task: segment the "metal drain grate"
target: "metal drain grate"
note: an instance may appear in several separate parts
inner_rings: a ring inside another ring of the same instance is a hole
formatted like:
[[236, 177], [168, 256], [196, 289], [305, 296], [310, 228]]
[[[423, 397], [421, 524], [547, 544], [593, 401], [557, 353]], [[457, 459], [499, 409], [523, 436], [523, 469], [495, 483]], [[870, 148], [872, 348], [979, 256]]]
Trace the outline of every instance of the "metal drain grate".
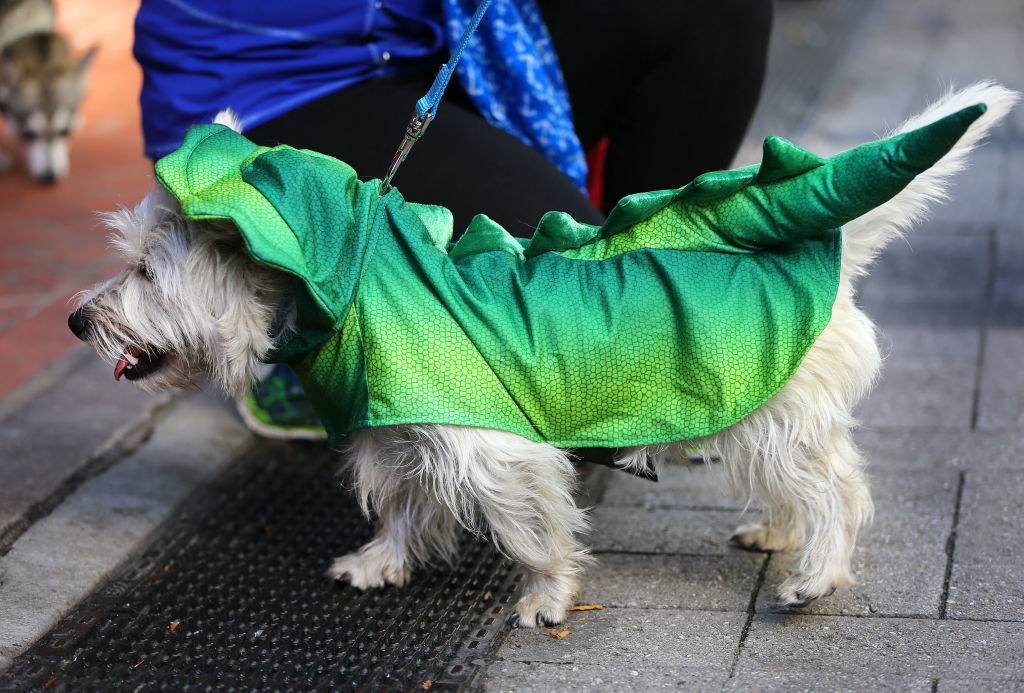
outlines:
[[362, 592], [323, 577], [331, 558], [354, 550], [371, 537], [371, 528], [334, 476], [338, 456], [301, 444], [265, 443], [239, 460], [221, 480], [181, 511], [145, 553], [124, 568], [18, 659], [0, 680], [2, 690], [184, 690], [322, 689], [407, 690], [431, 681], [431, 689], [459, 688], [472, 681], [506, 629], [520, 574], [486, 541], [466, 537], [458, 564], [448, 569], [418, 570], [410, 586]]

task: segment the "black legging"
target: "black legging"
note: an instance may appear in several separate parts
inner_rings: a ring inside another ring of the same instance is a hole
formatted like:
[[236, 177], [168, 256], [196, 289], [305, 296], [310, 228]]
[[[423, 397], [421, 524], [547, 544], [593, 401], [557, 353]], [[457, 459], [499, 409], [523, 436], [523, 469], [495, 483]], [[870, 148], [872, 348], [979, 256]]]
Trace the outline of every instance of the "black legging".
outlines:
[[[541, 0], [540, 4], [570, 92], [576, 128], [585, 149], [609, 136], [603, 212], [628, 193], [679, 187], [699, 173], [728, 166], [739, 145], [758, 98], [763, 77], [772, 10], [771, 0]], [[486, 123], [454, 79], [434, 121], [394, 181], [407, 200], [445, 205], [455, 213], [457, 236], [475, 213], [485, 213], [519, 236], [528, 236], [544, 211], [563, 210], [583, 222], [601, 224], [604, 215], [543, 156], [514, 137]], [[283, 143], [326, 153], [348, 162], [365, 178], [382, 177], [417, 99], [425, 93], [436, 68], [429, 72], [362, 83], [311, 102], [245, 133], [260, 145]]]

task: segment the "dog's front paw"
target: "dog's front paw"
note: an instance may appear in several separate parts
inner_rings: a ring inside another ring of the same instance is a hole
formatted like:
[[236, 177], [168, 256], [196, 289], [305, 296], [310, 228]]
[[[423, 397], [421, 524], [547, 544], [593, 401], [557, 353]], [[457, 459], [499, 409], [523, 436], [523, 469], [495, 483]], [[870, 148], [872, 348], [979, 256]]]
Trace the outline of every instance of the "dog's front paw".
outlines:
[[359, 551], [336, 558], [327, 572], [327, 576], [340, 581], [347, 580], [351, 585], [362, 590], [390, 585], [402, 586], [408, 581], [411, 571], [404, 562], [389, 555], [371, 542]]
[[569, 604], [561, 602], [544, 593], [532, 592], [523, 596], [516, 604], [516, 624], [523, 627], [553, 626], [564, 622], [569, 608]]
[[777, 595], [777, 605], [784, 608], [800, 608], [808, 605], [817, 599], [827, 597], [834, 593], [838, 586], [851, 583], [852, 579], [847, 578], [841, 579], [823, 579], [811, 580], [795, 574], [780, 585]]

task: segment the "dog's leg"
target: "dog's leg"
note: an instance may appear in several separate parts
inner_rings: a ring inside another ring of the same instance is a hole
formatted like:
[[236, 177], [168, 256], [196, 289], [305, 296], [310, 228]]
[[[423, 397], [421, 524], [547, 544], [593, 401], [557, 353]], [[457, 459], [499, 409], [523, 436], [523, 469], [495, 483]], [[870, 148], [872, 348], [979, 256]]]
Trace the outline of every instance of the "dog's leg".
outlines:
[[359, 589], [382, 587], [389, 583], [401, 587], [407, 582], [414, 566], [435, 555], [450, 555], [452, 551], [446, 547], [455, 544], [459, 527], [454, 518], [413, 484], [407, 484], [378, 511], [379, 518], [373, 539], [355, 552], [336, 558], [327, 572], [335, 580], [346, 580]]
[[337, 559], [329, 574], [336, 578], [347, 577], [355, 585], [365, 587], [404, 582], [414, 558], [419, 563], [438, 553], [449, 556], [455, 553], [454, 530], [457, 524], [479, 532], [487, 528], [505, 553], [528, 568], [529, 578], [517, 607], [518, 623], [528, 626], [561, 623], [579, 590], [579, 576], [589, 556], [574, 534], [586, 530], [585, 514], [573, 503], [574, 468], [566, 453], [550, 445], [534, 442], [510, 433], [478, 428], [438, 425], [412, 425], [376, 428], [353, 434], [349, 463], [363, 511], [376, 510], [381, 519], [378, 536], [357, 553]]
[[522, 595], [516, 606], [518, 624], [527, 627], [558, 624], [564, 621], [568, 611], [579, 594], [582, 566], [589, 558], [585, 549], [574, 536], [586, 523], [583, 511], [577, 508], [571, 498], [571, 487], [562, 479], [552, 480], [551, 469], [539, 469], [533, 460], [511, 465], [490, 481], [497, 482], [478, 497], [481, 510], [497, 542], [510, 557], [524, 565], [528, 572]]
[[566, 453], [548, 444], [537, 443], [508, 433], [481, 429], [455, 429], [447, 427], [461, 436], [462, 466], [467, 471], [465, 487], [482, 520], [490, 530], [494, 539], [507, 555], [524, 565], [528, 572], [522, 595], [516, 606], [518, 625], [529, 627], [562, 623], [579, 592], [579, 577], [589, 557], [584, 546], [577, 541], [576, 534], [587, 529], [585, 513], [575, 505], [572, 494], [575, 478], [575, 469]]
[[819, 446], [802, 443], [789, 447], [740, 448], [737, 444], [744, 436], [733, 437], [731, 445], [724, 445], [725, 460], [734, 476], [742, 479], [740, 487], [766, 506], [768, 520], [741, 525], [732, 537], [732, 543], [747, 549], [798, 552], [798, 569], [779, 586], [778, 603], [784, 606], [803, 606], [855, 581], [849, 565], [858, 530], [871, 517], [872, 507], [860, 455], [852, 442], [848, 428], [836, 427]]
[[384, 441], [372, 432], [356, 432], [349, 452], [354, 481], [364, 507], [368, 511], [371, 505], [379, 518], [374, 538], [357, 551], [335, 559], [328, 572], [329, 577], [339, 580], [347, 579], [353, 586], [364, 589], [392, 584], [398, 586], [406, 583], [414, 566], [435, 557], [450, 561], [456, 552], [460, 524], [453, 514], [422, 488], [415, 478], [411, 478], [393, 441]]
[[583, 529], [586, 521], [583, 512], [575, 506], [571, 496], [571, 477], [563, 473], [556, 473], [545, 461], [528, 459], [510, 465], [479, 486], [483, 493], [477, 496], [481, 510], [496, 540], [508, 555], [525, 566], [528, 572], [522, 595], [516, 606], [518, 625], [529, 627], [562, 623], [579, 592], [582, 566], [588, 558], [585, 548], [576, 540], [575, 533]]
[[788, 502], [804, 540], [799, 549], [797, 570], [779, 586], [778, 603], [783, 606], [799, 607], [855, 582], [851, 569], [850, 560], [859, 529], [872, 515], [872, 505], [859, 453], [850, 439], [849, 431], [844, 430], [833, 433], [831, 447], [812, 450], [806, 455], [813, 481], [808, 485], [801, 484], [800, 494]]

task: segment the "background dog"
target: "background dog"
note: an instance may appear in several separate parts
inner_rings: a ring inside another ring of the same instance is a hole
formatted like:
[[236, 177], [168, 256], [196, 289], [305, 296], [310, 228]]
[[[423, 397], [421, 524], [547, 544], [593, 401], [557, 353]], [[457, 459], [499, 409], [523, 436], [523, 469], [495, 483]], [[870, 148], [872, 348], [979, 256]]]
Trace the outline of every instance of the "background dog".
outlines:
[[[80, 123], [78, 108], [85, 89], [88, 69], [96, 51], [94, 47], [81, 56], [73, 57], [67, 40], [55, 32], [55, 15], [51, 0], [0, 0], [0, 112], [10, 133], [23, 144], [29, 174], [37, 181], [52, 183], [65, 177], [69, 172], [68, 139]], [[0, 151], [0, 169], [10, 165], [11, 159]]]
[[[764, 520], [739, 526], [732, 540], [744, 548], [798, 552], [798, 569], [778, 588], [781, 605], [801, 606], [853, 581], [849, 560], [859, 529], [872, 517], [872, 506], [862, 458], [852, 439], [853, 409], [874, 382], [881, 363], [873, 324], [855, 304], [855, 284], [887, 242], [922, 218], [931, 204], [942, 198], [950, 177], [965, 166], [967, 155], [1018, 98], [1016, 94], [992, 83], [981, 83], [949, 95], [898, 129], [905, 132], [982, 101], [989, 107], [946, 156], [887, 203], [845, 226], [839, 289], [830, 321], [781, 392], [740, 422], [703, 440], [621, 451], [620, 465], [640, 470], [695, 443], [721, 456], [736, 491], [765, 509]], [[379, 516], [376, 537], [357, 552], [335, 560], [328, 574], [362, 588], [406, 583], [415, 565], [451, 557], [461, 527], [490, 534], [506, 553], [525, 565], [530, 573], [517, 609], [520, 625], [561, 623], [579, 590], [579, 577], [589, 557], [577, 536], [588, 528], [585, 512], [573, 503], [574, 466], [565, 451], [502, 431], [444, 425], [401, 425], [358, 431], [352, 434], [346, 458], [362, 508]], [[245, 392], [276, 339], [288, 326], [289, 289], [285, 275], [252, 260], [237, 233], [220, 222], [190, 222], [182, 219], [177, 201], [159, 186], [134, 209], [108, 214], [115, 244], [127, 262], [118, 275], [83, 296], [68, 325], [115, 367], [115, 373], [148, 390], [188, 384], [193, 373], [207, 373], [231, 394]], [[238, 129], [229, 113], [217, 120]]]

